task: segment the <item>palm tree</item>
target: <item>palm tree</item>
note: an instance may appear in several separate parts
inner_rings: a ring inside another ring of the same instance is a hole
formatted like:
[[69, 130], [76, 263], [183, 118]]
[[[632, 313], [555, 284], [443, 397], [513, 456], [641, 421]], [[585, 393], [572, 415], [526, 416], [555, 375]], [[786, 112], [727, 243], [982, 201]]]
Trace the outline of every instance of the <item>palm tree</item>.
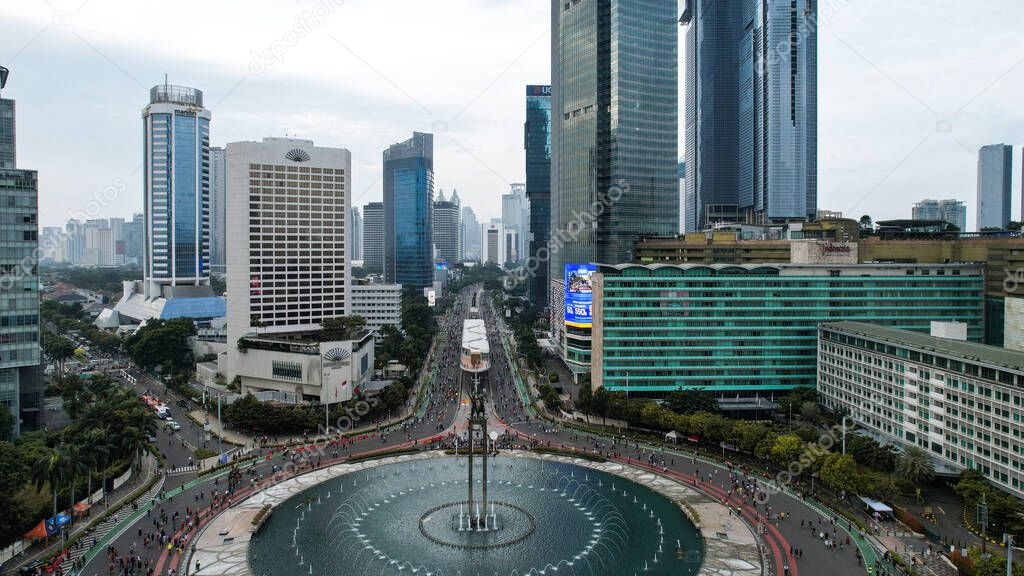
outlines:
[[912, 445], [904, 447], [897, 460], [896, 467], [896, 473], [899, 478], [914, 485], [918, 485], [923, 482], [928, 482], [934, 478], [934, 467], [932, 458], [929, 452], [923, 448]]
[[64, 473], [69, 480], [70, 494], [70, 508], [72, 512], [71, 516], [74, 517], [75, 491], [76, 479], [82, 475], [88, 472], [87, 461], [82, 455], [82, 451], [77, 445], [71, 444], [62, 444], [61, 449], [65, 452], [64, 463], [65, 469]]
[[57, 516], [57, 494], [58, 488], [63, 482], [66, 470], [65, 461], [67, 455], [63, 449], [63, 445], [59, 445], [34, 463], [32, 467], [32, 478], [37, 491], [41, 491], [45, 485], [49, 484], [53, 492], [53, 517]]

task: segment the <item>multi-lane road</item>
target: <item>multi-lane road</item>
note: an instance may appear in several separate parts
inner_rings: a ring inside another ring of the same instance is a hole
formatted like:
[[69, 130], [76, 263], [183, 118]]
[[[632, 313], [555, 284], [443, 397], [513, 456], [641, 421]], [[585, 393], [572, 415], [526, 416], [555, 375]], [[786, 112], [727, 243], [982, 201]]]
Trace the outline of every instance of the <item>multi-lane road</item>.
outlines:
[[[599, 451], [606, 456], [644, 466], [686, 482], [731, 505], [762, 535], [772, 574], [820, 574], [826, 570], [834, 576], [860, 575], [866, 572], [856, 545], [847, 543], [846, 521], [834, 523], [806, 502], [782, 492], [762, 504], [748, 497], [754, 480], [724, 464], [715, 463], [680, 452], [665, 451], [599, 435], [578, 434], [549, 421], [536, 419], [523, 402], [523, 390], [515, 383], [496, 317], [483, 300], [479, 311], [488, 324], [492, 367], [481, 383], [487, 388], [493, 417], [506, 425], [518, 444], [541, 443]], [[251, 484], [262, 478], [264, 483], [281, 476], [280, 469], [297, 460], [295, 450], [264, 453], [231, 488], [233, 493], [224, 496], [229, 486], [227, 471], [197, 478], [195, 472], [167, 476], [164, 486], [165, 498], [136, 510], [90, 552], [80, 574], [168, 574], [181, 569], [197, 527], [217, 511], [213, 507], [219, 498], [239, 499], [253, 490]], [[314, 458], [322, 465], [344, 459], [353, 454], [412, 445], [450, 445], [466, 426], [456, 427], [459, 410], [468, 393], [469, 380], [461, 379], [459, 356], [462, 322], [469, 311], [469, 288], [462, 293], [448, 313], [441, 318], [437, 343], [428, 369], [435, 375], [425, 387], [422, 408], [400, 424], [359, 435], [354, 439], [316, 451]], [[156, 441], [171, 462], [180, 463], [189, 451], [190, 436], [201, 439], [202, 430], [175, 436], [162, 429]], [[136, 386], [153, 388], [153, 384], [139, 377]], [[875, 560], [871, 552], [865, 548], [869, 561]], [[184, 428], [188, 418], [178, 418]], [[747, 497], [737, 496], [743, 487]], [[826, 540], [834, 541], [834, 546], [826, 547]]]

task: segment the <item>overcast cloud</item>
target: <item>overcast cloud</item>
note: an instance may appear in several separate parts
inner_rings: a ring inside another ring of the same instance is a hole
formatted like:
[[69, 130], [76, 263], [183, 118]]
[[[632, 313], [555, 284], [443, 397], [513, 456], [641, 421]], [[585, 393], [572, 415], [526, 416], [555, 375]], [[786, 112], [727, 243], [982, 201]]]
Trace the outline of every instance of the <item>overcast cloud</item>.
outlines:
[[[148, 100], [148, 88], [163, 81], [201, 88], [213, 113], [212, 144], [286, 134], [352, 150], [354, 202], [357, 206], [381, 198], [381, 150], [408, 137], [413, 130], [435, 132], [435, 179], [447, 195], [454, 186], [483, 221], [500, 213], [499, 195], [524, 178], [522, 140], [525, 84], [549, 82], [549, 2], [545, 0], [255, 0], [234, 2], [179, 0], [173, 3], [103, 0], [9, 0], [0, 4], [0, 63], [12, 69], [5, 97], [18, 99], [18, 165], [39, 170], [42, 224], [57, 226], [118, 178], [127, 184], [126, 192], [99, 217], [125, 216], [141, 211], [141, 110]], [[909, 217], [911, 203], [924, 197], [966, 200], [973, 227], [977, 148], [990, 143], [1019, 144], [1024, 128], [1021, 95], [1024, 91], [1024, 3], [1011, 0], [902, 0], [822, 0], [819, 39], [819, 207], [877, 219]], [[1015, 149], [1014, 219], [1020, 219], [1020, 147]]]

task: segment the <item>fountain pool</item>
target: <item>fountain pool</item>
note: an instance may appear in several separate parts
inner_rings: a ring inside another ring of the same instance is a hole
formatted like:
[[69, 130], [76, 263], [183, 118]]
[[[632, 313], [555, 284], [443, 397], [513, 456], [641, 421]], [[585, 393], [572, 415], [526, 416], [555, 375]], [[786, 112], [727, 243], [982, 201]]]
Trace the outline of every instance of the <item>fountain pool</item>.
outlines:
[[[488, 510], [467, 510], [467, 458], [449, 457], [397, 462], [339, 476], [305, 490], [278, 505], [248, 546], [251, 571], [257, 576], [346, 575], [518, 576], [567, 574], [576, 576], [695, 575], [701, 566], [703, 545], [699, 533], [676, 504], [657, 492], [621, 477], [568, 463], [498, 455], [488, 460]], [[481, 491], [482, 463], [477, 460], [474, 489]]]

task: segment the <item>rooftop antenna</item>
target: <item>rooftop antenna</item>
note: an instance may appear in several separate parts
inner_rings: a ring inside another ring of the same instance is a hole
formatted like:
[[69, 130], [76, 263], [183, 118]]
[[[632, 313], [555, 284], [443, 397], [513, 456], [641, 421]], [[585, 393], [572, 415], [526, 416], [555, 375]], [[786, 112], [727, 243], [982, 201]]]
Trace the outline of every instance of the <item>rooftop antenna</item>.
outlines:
[[165, 90], [169, 85], [168, 79], [168, 75], [166, 72], [165, 74]]

